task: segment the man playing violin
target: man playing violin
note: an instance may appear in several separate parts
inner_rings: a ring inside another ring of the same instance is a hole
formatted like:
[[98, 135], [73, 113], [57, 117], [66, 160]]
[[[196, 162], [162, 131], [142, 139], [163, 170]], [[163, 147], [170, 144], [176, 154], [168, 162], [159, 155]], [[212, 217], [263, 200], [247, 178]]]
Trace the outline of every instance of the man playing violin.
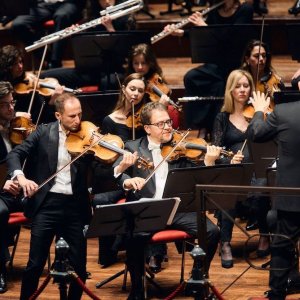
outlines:
[[[80, 101], [72, 94], [66, 93], [59, 96], [55, 101], [55, 116], [58, 121], [41, 125], [20, 145], [14, 148], [7, 157], [8, 171], [12, 178], [17, 181], [23, 191], [25, 198], [23, 202], [25, 215], [32, 220], [29, 260], [23, 276], [20, 299], [28, 299], [38, 287], [39, 278], [42, 273], [54, 236], [63, 237], [70, 246], [68, 258], [71, 265], [80, 278], [85, 282], [86, 276], [86, 241], [83, 234], [84, 224], [88, 224], [91, 213], [86, 179], [88, 167], [89, 157], [85, 156], [80, 158], [60, 172], [57, 172], [71, 161], [71, 157], [66, 147], [65, 143], [68, 133], [80, 130], [82, 112]], [[81, 299], [82, 290], [75, 282], [71, 282], [67, 299]], [[22, 162], [27, 158], [34, 158], [34, 163], [27, 178], [22, 171]], [[38, 189], [38, 186], [56, 172], [58, 174], [45, 185]]]
[[[149, 171], [135, 167], [134, 163], [136, 159], [137, 154], [149, 159], [154, 162], [154, 166], [158, 165], [162, 159], [160, 148], [164, 144], [168, 142], [172, 139], [172, 122], [165, 106], [157, 102], [150, 102], [143, 107], [141, 114], [141, 120], [144, 126], [147, 136], [136, 140], [127, 142], [125, 148], [133, 154], [124, 155], [124, 157], [119, 159], [115, 164], [114, 172], [120, 185], [128, 192], [127, 197], [127, 201], [134, 201], [143, 197], [150, 198], [162, 198], [166, 180], [169, 169], [176, 168], [193, 166], [193, 164], [184, 158], [174, 162], [164, 162], [151, 179], [145, 185], [145, 178], [149, 175]], [[143, 248], [140, 244], [145, 245], [139, 239], [135, 239], [127, 243], [127, 266], [131, 276], [132, 288], [128, 299], [144, 299], [142, 278], [144, 265], [144, 252]], [[194, 236], [197, 236], [197, 226], [196, 213], [187, 213], [183, 214], [176, 214], [171, 227], [184, 230]], [[208, 249], [207, 253], [209, 264], [212, 259], [216, 250], [219, 238], [219, 229], [208, 219], [207, 223]], [[221, 148], [213, 146], [208, 146], [204, 161], [204, 165], [213, 165], [215, 160], [219, 157]], [[132, 193], [135, 189], [136, 193]]]
[[[1, 186], [0, 203], [0, 293], [3, 293], [7, 291], [6, 276], [6, 263], [7, 259], [9, 234], [8, 223], [9, 213], [22, 210], [20, 203], [16, 197], [19, 193], [19, 185], [14, 181], [10, 180], [6, 180], [4, 186]], [[13, 146], [9, 139], [9, 131], [10, 123], [15, 116], [23, 116], [30, 118], [29, 113], [18, 112], [16, 113], [14, 109], [16, 102], [13, 98], [13, 88], [9, 82], [0, 81], [0, 163], [4, 163], [7, 155], [11, 151]], [[3, 180], [7, 177], [7, 173], [4, 174], [0, 174]]]

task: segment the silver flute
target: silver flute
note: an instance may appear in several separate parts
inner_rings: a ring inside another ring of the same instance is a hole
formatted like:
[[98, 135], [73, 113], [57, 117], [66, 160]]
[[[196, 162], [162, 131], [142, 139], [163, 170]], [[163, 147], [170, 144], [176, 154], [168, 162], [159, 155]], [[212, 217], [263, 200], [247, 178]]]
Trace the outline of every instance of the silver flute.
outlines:
[[42, 37], [40, 40], [36, 41], [31, 45], [25, 48], [26, 51], [29, 52], [42, 47], [46, 45], [51, 44], [72, 35], [93, 27], [97, 25], [101, 24], [101, 20], [103, 16], [107, 15], [113, 20], [132, 13], [138, 11], [143, 8], [143, 0], [129, 0], [118, 5], [112, 6], [100, 12], [101, 17], [98, 18], [77, 26], [73, 26], [56, 32], [52, 34]]

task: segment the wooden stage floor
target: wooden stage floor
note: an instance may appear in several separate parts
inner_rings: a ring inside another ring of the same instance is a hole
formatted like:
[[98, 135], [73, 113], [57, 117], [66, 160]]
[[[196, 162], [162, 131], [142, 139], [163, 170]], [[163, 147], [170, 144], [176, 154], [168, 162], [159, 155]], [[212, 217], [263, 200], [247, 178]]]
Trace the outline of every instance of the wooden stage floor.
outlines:
[[[268, 290], [268, 271], [263, 271], [252, 269], [247, 270], [248, 265], [243, 258], [243, 248], [246, 237], [241, 231], [234, 227], [232, 245], [234, 257], [234, 267], [230, 269], [225, 269], [221, 267], [220, 258], [217, 252], [213, 260], [210, 271], [210, 279], [220, 293], [224, 290], [241, 274], [245, 272], [230, 288], [223, 293], [224, 300], [245, 300], [255, 296], [263, 296], [264, 291]], [[108, 268], [103, 269], [97, 264], [98, 254], [98, 243], [97, 239], [90, 239], [88, 242], [88, 262], [87, 269], [92, 274], [91, 279], [87, 280], [87, 287], [101, 299], [113, 300], [126, 299], [128, 295], [128, 291], [124, 293], [121, 289], [123, 277], [122, 276], [106, 285], [100, 289], [95, 289], [95, 284], [99, 281], [103, 280], [123, 269], [125, 256], [124, 252], [119, 253], [119, 262]], [[176, 288], [179, 282], [180, 270], [180, 256], [175, 249], [174, 244], [170, 243], [168, 246], [169, 261], [163, 265], [163, 271], [156, 275], [156, 282], [160, 284], [162, 288], [161, 292], [148, 283], [149, 299], [163, 299], [172, 291]], [[19, 297], [21, 277], [23, 271], [26, 265], [28, 253], [30, 229], [23, 228], [21, 233], [14, 263], [14, 269], [9, 271], [9, 291], [0, 295], [0, 299], [6, 299], [15, 300]], [[58, 285], [50, 283], [38, 299], [44, 300], [59, 299]], [[185, 279], [188, 280], [192, 265], [192, 259], [187, 253]], [[191, 299], [182, 293], [174, 299]], [[253, 252], [255, 249], [255, 241], [250, 243]], [[259, 267], [264, 261], [260, 260], [255, 262]], [[294, 295], [286, 299], [300, 299]], [[46, 271], [41, 278], [41, 282], [45, 279]], [[213, 215], [209, 214], [210, 219], [215, 221]], [[52, 260], [54, 251], [52, 246], [51, 254]], [[82, 299], [90, 299], [88, 296], [84, 295]], [[252, 231], [250, 234], [257, 233]], [[246, 225], [241, 223], [243, 227]]]

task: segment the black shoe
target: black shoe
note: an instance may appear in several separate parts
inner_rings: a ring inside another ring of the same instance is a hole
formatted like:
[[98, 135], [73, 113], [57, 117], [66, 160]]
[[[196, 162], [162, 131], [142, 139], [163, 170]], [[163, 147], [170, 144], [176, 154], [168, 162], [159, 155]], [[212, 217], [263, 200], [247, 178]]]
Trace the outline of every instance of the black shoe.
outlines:
[[300, 1], [297, 1], [293, 7], [289, 8], [288, 12], [290, 13], [288, 14], [294, 14], [296, 17], [300, 11]]
[[221, 258], [221, 266], [224, 268], [232, 268], [233, 266], [233, 262], [231, 250], [231, 246], [229, 242], [225, 242], [220, 245], [222, 245], [221, 248], [220, 252]]
[[0, 293], [5, 293], [7, 290], [6, 276], [2, 273], [0, 275]]
[[284, 294], [282, 295], [275, 295], [272, 290], [267, 290], [269, 291], [264, 292], [264, 296], [269, 299], [272, 300], [283, 300], [285, 299], [285, 295]]
[[132, 291], [131, 291], [127, 299], [128, 300], [145, 300], [144, 292], [143, 291], [135, 292], [134, 290]]
[[159, 273], [161, 271], [161, 267], [162, 259], [160, 256], [152, 256], [147, 259], [149, 266], [150, 271], [154, 273]]
[[252, 220], [248, 220], [247, 224], [246, 225], [246, 230], [249, 231], [255, 230], [258, 229], [258, 224], [257, 220], [253, 221]]
[[294, 278], [288, 278], [288, 284], [286, 293], [289, 294], [296, 294], [300, 293], [300, 277], [294, 277], [296, 278], [292, 277]]

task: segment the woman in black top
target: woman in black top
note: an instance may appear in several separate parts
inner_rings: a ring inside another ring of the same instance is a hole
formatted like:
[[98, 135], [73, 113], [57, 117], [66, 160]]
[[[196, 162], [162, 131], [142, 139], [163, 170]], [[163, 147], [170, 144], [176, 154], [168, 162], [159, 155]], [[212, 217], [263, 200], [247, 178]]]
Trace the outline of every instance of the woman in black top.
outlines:
[[[247, 145], [242, 149], [247, 136], [248, 123], [243, 114], [244, 109], [254, 88], [252, 77], [249, 73], [243, 70], [233, 70], [230, 74], [227, 80], [223, 106], [220, 113], [216, 117], [212, 134], [212, 144], [218, 146], [224, 146], [237, 154], [232, 158], [223, 158], [218, 162], [234, 164], [251, 161]], [[228, 219], [224, 213], [219, 213], [219, 219], [221, 234], [221, 259], [222, 267], [229, 268], [233, 267], [233, 262], [230, 243], [232, 236], [233, 223]], [[269, 208], [268, 199], [260, 197], [260, 201], [265, 205], [260, 207], [261, 209], [258, 215], [260, 233], [267, 233], [266, 215]], [[266, 256], [269, 252], [269, 239], [261, 235], [257, 251], [257, 256]], [[227, 212], [234, 218], [237, 210], [233, 209]], [[257, 180], [253, 177], [252, 184], [258, 184]]]

